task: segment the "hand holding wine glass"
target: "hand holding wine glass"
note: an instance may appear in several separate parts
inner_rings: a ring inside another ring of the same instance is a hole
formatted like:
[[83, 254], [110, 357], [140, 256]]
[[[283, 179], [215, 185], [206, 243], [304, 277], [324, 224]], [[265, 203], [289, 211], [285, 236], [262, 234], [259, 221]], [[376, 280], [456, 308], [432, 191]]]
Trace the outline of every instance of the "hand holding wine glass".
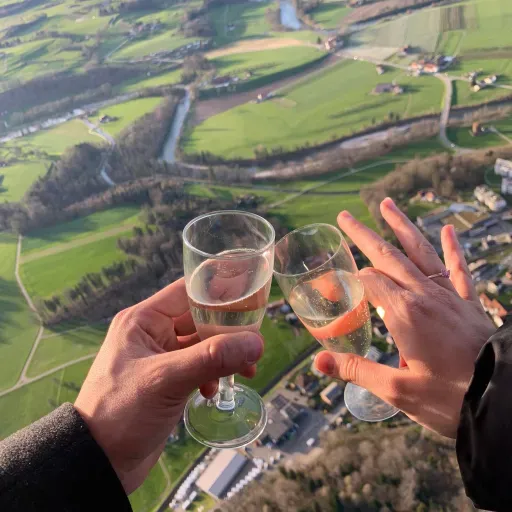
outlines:
[[430, 429], [449, 437], [455, 437], [463, 397], [473, 373], [475, 359], [483, 345], [495, 330], [482, 309], [461, 249], [452, 226], [443, 227], [442, 243], [446, 267], [451, 271], [450, 280], [442, 277], [427, 278], [443, 271], [445, 266], [434, 249], [420, 232], [389, 198], [380, 205], [383, 216], [396, 235], [408, 256], [402, 253], [348, 213], [343, 211], [338, 217], [339, 226], [372, 262], [374, 268], [363, 269], [359, 275], [365, 287], [369, 301], [384, 310], [384, 320], [400, 352], [403, 368], [397, 369], [386, 367], [352, 354], [338, 354], [323, 352], [317, 356], [315, 364], [320, 371], [363, 386], [387, 402], [399, 408], [414, 420]]

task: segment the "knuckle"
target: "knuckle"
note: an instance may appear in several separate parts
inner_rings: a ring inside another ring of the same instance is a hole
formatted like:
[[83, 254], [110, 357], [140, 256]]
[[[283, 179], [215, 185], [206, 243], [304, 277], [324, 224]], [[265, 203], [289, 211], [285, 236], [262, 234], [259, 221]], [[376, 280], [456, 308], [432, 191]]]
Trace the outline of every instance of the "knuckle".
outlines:
[[428, 242], [425, 238], [421, 237], [421, 238], [416, 244], [416, 249], [420, 252], [426, 255], [437, 257], [438, 255], [437, 251], [435, 249], [430, 242]]
[[350, 382], [357, 382], [360, 370], [360, 363], [359, 356], [350, 353], [345, 355], [345, 359], [342, 372], [340, 372], [343, 380]]
[[395, 257], [399, 255], [401, 253], [395, 247], [384, 240], [380, 240], [377, 245], [377, 250], [378, 254], [384, 257]]
[[221, 371], [225, 370], [227, 365], [226, 362], [226, 355], [225, 344], [220, 341], [215, 342], [207, 342], [205, 345], [205, 349], [203, 352], [203, 362], [205, 365], [205, 367], [213, 367]]

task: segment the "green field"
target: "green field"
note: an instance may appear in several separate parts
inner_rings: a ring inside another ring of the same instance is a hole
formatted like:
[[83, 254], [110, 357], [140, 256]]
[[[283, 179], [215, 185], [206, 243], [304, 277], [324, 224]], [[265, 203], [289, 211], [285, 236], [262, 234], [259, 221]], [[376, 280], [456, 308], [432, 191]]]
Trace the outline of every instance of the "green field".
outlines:
[[36, 337], [38, 328], [36, 319], [19, 290], [14, 274], [16, 253], [16, 236], [5, 233], [0, 233], [0, 361], [0, 390], [7, 388], [15, 384], [17, 380]]
[[469, 82], [456, 80], [452, 82], [453, 86], [452, 106], [471, 105], [476, 105], [508, 96], [512, 95], [512, 90], [490, 87], [484, 89], [476, 92], [471, 89]]
[[49, 166], [49, 162], [41, 161], [28, 161], [0, 168], [0, 175], [4, 175], [4, 180], [0, 189], [0, 201], [3, 202], [5, 201], [14, 202], [20, 201], [30, 186], [38, 177], [42, 176], [46, 173]]
[[80, 386], [85, 378], [92, 361], [87, 360], [76, 364], [34, 382], [21, 387], [0, 398], [0, 440], [37, 420], [52, 411], [55, 405], [59, 405], [65, 402], [74, 402], [78, 393], [68, 386], [68, 384]]
[[46, 298], [56, 294], [61, 294], [68, 288], [74, 286], [82, 277], [88, 273], [100, 272], [103, 267], [111, 264], [116, 261], [126, 260], [126, 254], [117, 248], [117, 240], [123, 236], [131, 236], [132, 230], [124, 232], [64, 251], [29, 261], [21, 266], [20, 273], [27, 290], [31, 297]]
[[180, 69], [181, 68], [160, 74], [153, 74], [152, 76], [144, 78], [140, 80], [133, 79], [126, 82], [118, 87], [118, 92], [122, 94], [123, 93], [131, 92], [150, 87], [156, 87], [164, 85], [173, 85], [180, 82], [182, 70]]
[[90, 132], [88, 127], [81, 120], [75, 119], [50, 128], [42, 130], [32, 134], [27, 135], [6, 144], [6, 148], [17, 146], [21, 148], [24, 154], [26, 154], [31, 151], [41, 151], [52, 157], [58, 156], [63, 153], [66, 149], [74, 145], [85, 142], [97, 145], [104, 144], [104, 140]]
[[294, 68], [318, 60], [324, 56], [325, 52], [313, 47], [299, 47], [293, 47], [239, 54], [233, 54], [211, 59], [212, 64], [215, 66], [218, 75], [229, 75], [244, 78], [246, 73], [251, 72], [250, 81], [257, 78], [278, 73], [290, 68]]
[[100, 324], [83, 327], [60, 334], [49, 331], [45, 331], [45, 337], [42, 338], [37, 348], [27, 372], [28, 377], [34, 377], [38, 375], [68, 362], [84, 356], [95, 354], [100, 347], [106, 335], [107, 327], [105, 324]]
[[112, 208], [72, 220], [68, 222], [36, 230], [29, 233], [23, 238], [22, 249], [22, 256], [50, 248], [56, 244], [65, 244], [107, 231], [112, 228], [117, 228], [121, 226], [127, 226], [127, 228], [136, 224], [140, 210], [139, 206], [124, 206]]
[[120, 60], [126, 60], [139, 59], [145, 56], [163, 51], [171, 51], [180, 47], [196, 41], [201, 38], [187, 38], [176, 32], [164, 32], [160, 34], [140, 40], [136, 40], [127, 44], [114, 53], [112, 57], [113, 61]]
[[325, 29], [334, 29], [338, 27], [344, 18], [351, 10], [345, 1], [335, 0], [328, 0], [323, 2], [315, 9], [309, 13], [309, 14], [314, 21]]
[[121, 103], [104, 108], [95, 116], [90, 116], [90, 122], [99, 123], [99, 117], [103, 114], [117, 119], [114, 121], [103, 124], [97, 124], [101, 130], [106, 132], [115, 137], [126, 127], [148, 112], [152, 112], [162, 101], [162, 97], [149, 97], [145, 98], [140, 98]]
[[[265, 18], [265, 11], [270, 7], [276, 8], [271, 2], [263, 1], [261, 2], [252, 2], [228, 4], [216, 7], [209, 11], [215, 32], [214, 41], [217, 46], [228, 44], [243, 39], [268, 36], [272, 30]], [[234, 28], [229, 31], [229, 27]]]
[[489, 51], [502, 50], [510, 54], [511, 49], [510, 40], [503, 36], [507, 33], [512, 19], [512, 3], [507, 0], [471, 0], [454, 6], [425, 9], [419, 10], [408, 15], [400, 16], [389, 21], [373, 25], [359, 33], [354, 34], [353, 41], [359, 44], [398, 48], [406, 45], [410, 45], [422, 52], [432, 53], [439, 52], [453, 53], [464, 56], [473, 56], [480, 53], [484, 59]]
[[508, 143], [495, 133], [486, 133], [475, 137], [471, 133], [471, 127], [452, 127], [447, 129], [447, 135], [450, 141], [461, 147], [478, 149], [505, 145]]
[[[197, 153], [209, 151], [226, 158], [253, 157], [255, 148], [263, 146], [268, 149], [279, 147], [289, 150], [307, 143], [313, 145], [351, 134], [386, 120], [390, 112], [404, 118], [440, 110], [443, 86], [440, 81], [432, 77], [410, 77], [399, 71], [389, 71], [384, 79], [376, 74], [374, 65], [353, 61], [346, 61], [321, 71], [282, 91], [274, 98], [260, 104], [247, 103], [212, 117], [193, 129], [184, 140], [183, 146], [186, 153]], [[372, 95], [372, 91], [377, 83], [396, 81], [405, 89], [404, 94], [395, 96], [390, 94]]]

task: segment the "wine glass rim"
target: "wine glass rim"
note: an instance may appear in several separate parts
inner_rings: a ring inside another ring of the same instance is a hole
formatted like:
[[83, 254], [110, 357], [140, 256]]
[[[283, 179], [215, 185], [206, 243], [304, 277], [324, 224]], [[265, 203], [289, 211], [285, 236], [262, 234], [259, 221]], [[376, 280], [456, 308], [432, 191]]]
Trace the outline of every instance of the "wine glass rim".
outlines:
[[[302, 231], [313, 228], [321, 227], [325, 228], [326, 227], [335, 232], [339, 237], [339, 243], [337, 248], [335, 252], [324, 262], [320, 265], [314, 269], [299, 273], [294, 274], [288, 273], [281, 273], [274, 269], [274, 274], [284, 277], [289, 278], [303, 276], [308, 274], [321, 268], [328, 263], [338, 254], [340, 250], [343, 245], [344, 239], [343, 235], [339, 229], [329, 224], [325, 223], [313, 223], [296, 229], [288, 233], [281, 238], [276, 244], [276, 250], [278, 245], [290, 236]], [[274, 265], [275, 268], [275, 262]]]
[[275, 230], [271, 223], [263, 217], [253, 213], [240, 210], [218, 210], [200, 215], [189, 221], [183, 230], [182, 234], [183, 242], [190, 250], [200, 255], [210, 259], [223, 260], [229, 260], [233, 261], [233, 256], [230, 257], [208, 253], [197, 248], [191, 244], [187, 238], [187, 231], [197, 222], [208, 217], [221, 214], [230, 215], [241, 215], [254, 218], [266, 225], [270, 230], [271, 235], [268, 243], [263, 248], [249, 252], [249, 254], [237, 256], [237, 259], [248, 259], [252, 258], [256, 255], [262, 254], [269, 250], [275, 243]]

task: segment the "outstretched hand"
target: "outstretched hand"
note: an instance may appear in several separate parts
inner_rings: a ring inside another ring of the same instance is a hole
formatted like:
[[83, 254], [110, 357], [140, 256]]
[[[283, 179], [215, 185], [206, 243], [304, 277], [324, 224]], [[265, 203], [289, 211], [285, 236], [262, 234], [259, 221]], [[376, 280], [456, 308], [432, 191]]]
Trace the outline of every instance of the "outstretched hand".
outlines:
[[214, 395], [218, 378], [238, 373], [251, 377], [255, 371], [254, 365], [263, 353], [263, 340], [258, 334], [246, 332], [215, 336], [200, 343], [190, 314], [184, 280], [182, 278], [143, 302], [121, 312], [114, 318], [102, 347], [92, 366], [74, 406], [86, 422], [94, 438], [105, 452], [128, 494], [139, 487], [163, 451], [167, 438], [181, 417], [188, 395], [199, 386], [204, 395]]
[[[446, 267], [432, 246], [408, 218], [388, 198], [381, 203], [382, 215], [399, 240], [407, 256], [346, 212], [339, 213], [338, 225], [372, 262], [373, 268], [364, 268], [359, 275], [364, 285], [367, 298], [374, 306], [384, 308], [384, 321], [400, 352], [402, 368], [396, 369], [381, 365], [353, 354], [319, 353], [315, 362], [317, 368], [324, 373], [362, 386], [389, 403], [399, 408], [412, 419], [430, 429], [450, 437], [455, 437], [463, 398], [473, 373], [475, 361], [481, 348], [495, 330], [482, 308], [477, 295], [462, 251], [452, 226], [444, 226], [441, 237]], [[427, 276], [439, 273], [446, 268], [451, 271], [450, 280], [442, 277], [428, 280]]]

